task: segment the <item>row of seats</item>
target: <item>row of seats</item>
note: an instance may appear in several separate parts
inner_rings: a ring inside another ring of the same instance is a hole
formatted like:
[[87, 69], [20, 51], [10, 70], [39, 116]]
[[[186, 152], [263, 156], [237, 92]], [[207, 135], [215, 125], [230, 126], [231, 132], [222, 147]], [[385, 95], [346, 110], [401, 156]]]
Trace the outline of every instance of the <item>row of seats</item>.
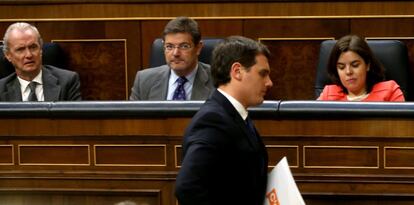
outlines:
[[[400, 86], [404, 94], [406, 99], [410, 96], [409, 91], [409, 67], [408, 52], [405, 44], [397, 40], [369, 40], [368, 44], [374, 53], [384, 66], [386, 69], [385, 75], [387, 80], [391, 79], [396, 81]], [[319, 62], [317, 68], [315, 84], [315, 98], [319, 96], [325, 85], [330, 83], [326, 68], [330, 53], [337, 40], [328, 40], [321, 43], [319, 58]], [[53, 65], [58, 67], [65, 68], [64, 63], [65, 58], [62, 50], [56, 43], [45, 43], [43, 47], [43, 64]], [[165, 64], [165, 59], [163, 49], [163, 44], [162, 39], [159, 38], [154, 40], [152, 47], [150, 58], [150, 67], [155, 67]], [[214, 47], [223, 39], [211, 38], [203, 38], [204, 46], [199, 57], [199, 61], [210, 64], [211, 55]], [[0, 78], [4, 77], [14, 72], [14, 68], [4, 57], [2, 52], [0, 52]]]

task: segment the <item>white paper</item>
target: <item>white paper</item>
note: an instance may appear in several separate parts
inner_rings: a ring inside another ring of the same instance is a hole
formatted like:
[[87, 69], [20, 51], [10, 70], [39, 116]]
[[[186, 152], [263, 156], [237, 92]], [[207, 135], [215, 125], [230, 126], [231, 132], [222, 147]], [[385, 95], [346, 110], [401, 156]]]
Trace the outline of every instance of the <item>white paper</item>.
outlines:
[[284, 156], [268, 175], [268, 180], [264, 205], [306, 205], [298, 189], [291, 172], [287, 160]]

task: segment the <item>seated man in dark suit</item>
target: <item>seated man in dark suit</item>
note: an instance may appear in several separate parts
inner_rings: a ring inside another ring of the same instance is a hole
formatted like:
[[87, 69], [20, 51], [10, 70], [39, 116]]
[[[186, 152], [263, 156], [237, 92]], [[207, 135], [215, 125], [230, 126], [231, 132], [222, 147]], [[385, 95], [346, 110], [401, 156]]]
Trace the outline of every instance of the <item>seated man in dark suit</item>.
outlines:
[[268, 49], [263, 44], [244, 37], [234, 36], [226, 39], [214, 48], [211, 66], [214, 83], [217, 88], [192, 119], [184, 134], [183, 151], [183, 160], [181, 168], [176, 179], [176, 194], [178, 201], [181, 205], [236, 205], [240, 204], [247, 205], [261, 205], [264, 201], [267, 182], [267, 170], [268, 158], [266, 149], [248, 114], [247, 108], [261, 104], [266, 93], [273, 85], [269, 75], [270, 71], [268, 60], [270, 54]]
[[3, 52], [8, 61], [12, 63], [15, 69], [14, 73], [0, 80], [0, 101], [68, 101], [81, 100], [80, 87], [80, 82], [78, 74], [74, 72], [65, 70], [47, 65], [42, 65], [42, 48], [43, 42], [37, 28], [27, 23], [19, 22], [9, 26], [5, 33], [3, 41], [4, 43]]
[[165, 57], [167, 64], [158, 67], [147, 69], [137, 72], [133, 86], [131, 90], [130, 100], [205, 100], [209, 96], [213, 89], [213, 85], [210, 72], [210, 66], [197, 60], [203, 46], [201, 39], [201, 34], [199, 30], [197, 22], [187, 17], [178, 17], [169, 22], [166, 26], [163, 32], [164, 49]]

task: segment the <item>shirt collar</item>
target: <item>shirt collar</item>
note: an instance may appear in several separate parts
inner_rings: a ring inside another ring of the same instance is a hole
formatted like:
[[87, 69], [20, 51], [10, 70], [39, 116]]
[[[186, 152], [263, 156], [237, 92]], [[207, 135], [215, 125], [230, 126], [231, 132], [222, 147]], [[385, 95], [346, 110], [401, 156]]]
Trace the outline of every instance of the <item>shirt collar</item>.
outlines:
[[[195, 79], [195, 76], [197, 72], [198, 68], [198, 63], [197, 63], [195, 68], [192, 72], [185, 76], [185, 77], [190, 84], [193, 84]], [[170, 77], [173, 83], [175, 83], [179, 77], [175, 72], [171, 71], [171, 75]]]
[[248, 112], [240, 102], [230, 95], [228, 94], [224, 91], [218, 88], [217, 90], [221, 93], [227, 98], [237, 111], [239, 113], [243, 120], [247, 120], [246, 119], [248, 115]]
[[[28, 86], [31, 81], [27, 81], [23, 79], [18, 76], [16, 77], [18, 78], [20, 85], [21, 91], [24, 92], [27, 88], [28, 90]], [[32, 81], [37, 83], [37, 84], [41, 85], [43, 84], [42, 77], [42, 68], [39, 73]]]

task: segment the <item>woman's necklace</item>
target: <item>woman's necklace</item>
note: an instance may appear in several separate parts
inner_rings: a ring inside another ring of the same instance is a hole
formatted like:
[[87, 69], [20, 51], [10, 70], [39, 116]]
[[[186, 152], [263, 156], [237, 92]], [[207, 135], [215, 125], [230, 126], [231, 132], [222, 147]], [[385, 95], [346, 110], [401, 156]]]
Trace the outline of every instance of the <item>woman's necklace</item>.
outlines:
[[348, 101], [361, 101], [367, 97], [368, 95], [367, 91], [366, 93], [365, 91], [364, 93], [357, 96], [354, 96], [352, 97], [348, 95], [347, 96]]

